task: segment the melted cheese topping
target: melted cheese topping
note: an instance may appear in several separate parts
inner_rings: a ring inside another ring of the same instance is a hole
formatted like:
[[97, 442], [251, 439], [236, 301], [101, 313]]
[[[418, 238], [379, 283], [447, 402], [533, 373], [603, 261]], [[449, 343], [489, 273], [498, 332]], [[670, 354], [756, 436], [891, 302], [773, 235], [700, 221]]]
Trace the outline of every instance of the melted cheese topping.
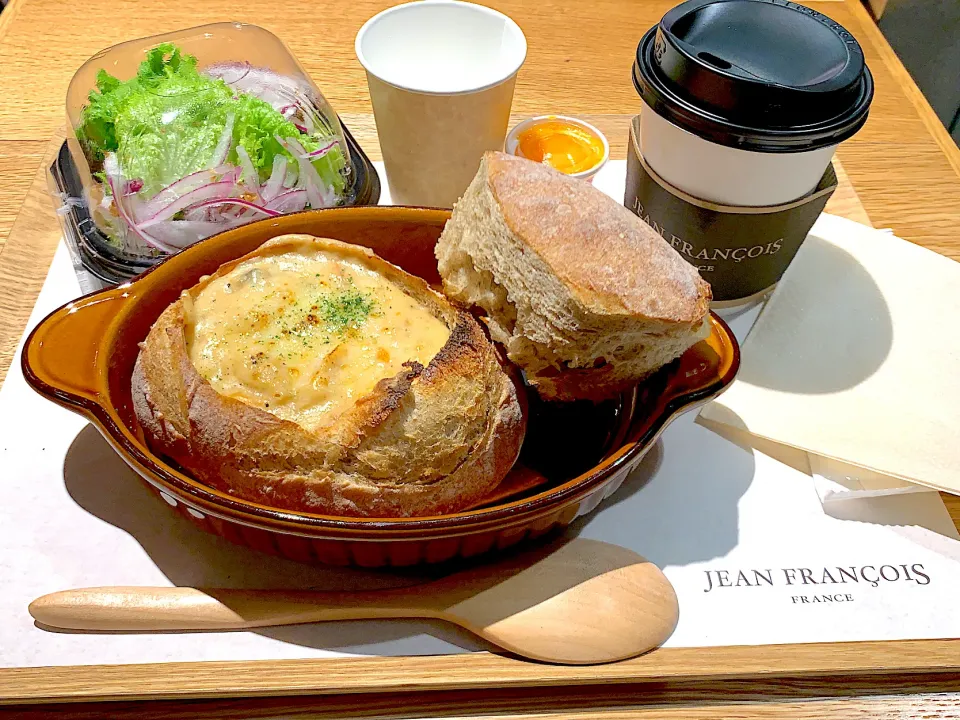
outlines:
[[311, 251], [252, 258], [206, 286], [188, 306], [187, 351], [198, 372], [220, 393], [265, 410], [311, 430], [330, 424], [382, 379], [396, 375], [406, 361], [415, 360], [426, 366], [446, 343], [450, 330], [414, 299], [358, 258], [345, 258], [326, 251]]

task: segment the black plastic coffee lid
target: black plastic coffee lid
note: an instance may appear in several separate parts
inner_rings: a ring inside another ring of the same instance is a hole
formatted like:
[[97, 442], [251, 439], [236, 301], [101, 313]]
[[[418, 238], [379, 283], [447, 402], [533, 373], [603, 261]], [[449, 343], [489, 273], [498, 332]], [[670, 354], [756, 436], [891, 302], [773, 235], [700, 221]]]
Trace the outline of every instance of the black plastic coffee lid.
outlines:
[[873, 82], [858, 42], [843, 27], [818, 12], [786, 0], [690, 0], [669, 11], [641, 40], [634, 66], [634, 83], [642, 98], [654, 111], [679, 127], [719, 144], [764, 152], [799, 152], [835, 144], [853, 135], [865, 122], [873, 94]]

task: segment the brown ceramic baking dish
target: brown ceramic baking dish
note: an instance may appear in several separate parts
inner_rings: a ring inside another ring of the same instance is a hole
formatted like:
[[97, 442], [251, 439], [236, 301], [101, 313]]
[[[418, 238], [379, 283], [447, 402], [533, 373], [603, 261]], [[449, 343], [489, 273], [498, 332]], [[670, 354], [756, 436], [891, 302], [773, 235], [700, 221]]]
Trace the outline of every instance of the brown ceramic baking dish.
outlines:
[[674, 417], [720, 394], [733, 380], [740, 362], [736, 340], [723, 321], [713, 315], [711, 336], [632, 391], [606, 403], [542, 403], [530, 392], [529, 428], [519, 462], [499, 493], [480, 506], [457, 514], [409, 519], [355, 519], [284, 511], [239, 499], [199, 483], [172, 463], [152, 453], [144, 441], [131, 405], [130, 379], [140, 342], [163, 310], [199, 278], [276, 236], [288, 233], [307, 233], [367, 246], [386, 259], [434, 284], [439, 282], [433, 249], [450, 212], [439, 210], [392, 207], [357, 207], [306, 212], [258, 222], [220, 234], [185, 250], [128, 283], [83, 297], [50, 314], [31, 332], [22, 355], [23, 374], [31, 386], [46, 397], [90, 419], [127, 463], [173, 507], [203, 528], [238, 543], [297, 560], [372, 567], [434, 563], [508, 547], [528, 538], [541, 535], [590, 511], [617, 488]]

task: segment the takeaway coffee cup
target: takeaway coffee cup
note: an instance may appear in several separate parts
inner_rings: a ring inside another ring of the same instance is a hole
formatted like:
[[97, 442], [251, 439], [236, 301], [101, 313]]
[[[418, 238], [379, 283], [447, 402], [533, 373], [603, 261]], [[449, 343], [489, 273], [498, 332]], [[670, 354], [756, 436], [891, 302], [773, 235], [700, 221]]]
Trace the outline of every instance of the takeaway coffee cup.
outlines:
[[451, 207], [475, 175], [484, 151], [502, 149], [508, 125], [516, 76], [526, 57], [526, 39], [517, 24], [505, 15], [484, 6], [453, 0], [423, 0], [389, 8], [370, 19], [359, 31], [355, 45], [357, 56], [365, 69], [392, 200], [399, 204]]
[[815, 190], [839, 143], [857, 132], [865, 122], [873, 94], [873, 81], [857, 41], [841, 26], [814, 10], [783, 0], [691, 0], [672, 9], [640, 41], [634, 66], [633, 81], [642, 99], [639, 145], [646, 163], [667, 183], [701, 200], [733, 206], [757, 207], [789, 203]]
[[779, 281], [837, 184], [830, 159], [839, 143], [856, 133], [864, 124], [873, 95], [873, 81], [857, 41], [839, 25], [812, 9], [783, 0], [690, 0], [669, 11], [658, 24], [644, 35], [637, 49], [632, 78], [643, 103], [631, 129], [625, 204], [645, 220], [711, 283], [715, 308], [740, 306], [763, 297]]
[[741, 307], [762, 299], [776, 284], [803, 242], [809, 230], [826, 205], [837, 184], [836, 175], [829, 164], [813, 191], [793, 202], [761, 207], [729, 206], [696, 198], [669, 184], [648, 165], [639, 149], [640, 117], [635, 117], [631, 126], [624, 204], [646, 222], [711, 284], [714, 310]]

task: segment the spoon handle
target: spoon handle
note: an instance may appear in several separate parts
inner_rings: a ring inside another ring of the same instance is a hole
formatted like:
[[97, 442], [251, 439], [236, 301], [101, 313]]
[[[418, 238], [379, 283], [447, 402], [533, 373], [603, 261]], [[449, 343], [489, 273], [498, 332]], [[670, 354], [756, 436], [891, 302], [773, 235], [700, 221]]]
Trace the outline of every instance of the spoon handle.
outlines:
[[108, 631], [225, 630], [336, 620], [410, 617], [430, 617], [433, 613], [417, 605], [416, 588], [366, 593], [327, 593], [267, 590], [199, 589], [184, 587], [100, 587], [61, 591], [42, 596], [30, 604], [29, 611], [36, 621], [47, 626], [64, 629]]

